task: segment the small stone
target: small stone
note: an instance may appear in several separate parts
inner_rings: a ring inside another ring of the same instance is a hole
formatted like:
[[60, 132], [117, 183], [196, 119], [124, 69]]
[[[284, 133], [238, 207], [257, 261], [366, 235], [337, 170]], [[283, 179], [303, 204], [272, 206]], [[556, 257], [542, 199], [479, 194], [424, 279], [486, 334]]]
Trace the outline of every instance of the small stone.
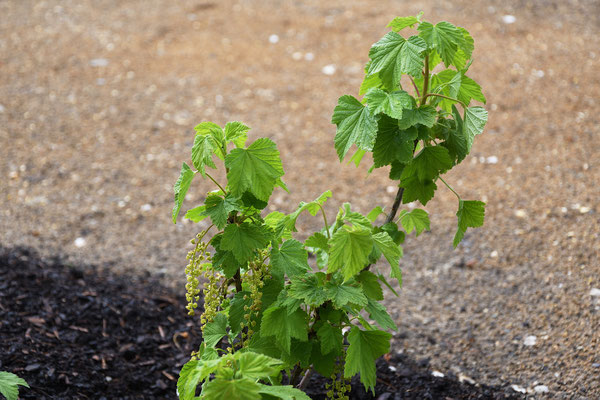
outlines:
[[590, 296], [595, 297], [599, 297], [600, 295], [600, 288], [592, 288], [590, 291]]
[[486, 163], [489, 164], [497, 164], [498, 162], [498, 157], [496, 156], [490, 156], [486, 158]]
[[396, 192], [397, 188], [394, 186], [387, 186], [386, 189], [387, 193], [390, 193], [391, 194]]
[[304, 59], [307, 61], [311, 61], [314, 60], [314, 54], [310, 52], [309, 52], [304, 55]]
[[108, 376], [106, 376], [105, 379], [107, 382], [111, 382], [112, 381], [112, 377]]
[[438, 371], [432, 371], [432, 376], [439, 378], [443, 378], [445, 375], [442, 373]]
[[336, 67], [332, 64], [331, 64], [324, 66], [322, 69], [322, 73], [329, 76], [334, 75], [336, 71]]
[[90, 66], [95, 67], [103, 67], [107, 66], [109, 62], [107, 59], [103, 58], [96, 58], [89, 61]]
[[3, 113], [5, 111], [5, 107], [1, 104], [0, 105], [0, 113]]
[[490, 254], [490, 257], [492, 258], [496, 258], [500, 255], [499, 254], [497, 250], [493, 250]]
[[524, 341], [524, 345], [527, 346], [532, 346], [536, 345], [537, 341], [537, 337], [532, 335], [525, 337]]
[[40, 368], [40, 364], [36, 363], [32, 364], [27, 365], [24, 369], [28, 372], [31, 372], [39, 369]]
[[146, 212], [150, 211], [152, 208], [153, 207], [149, 204], [143, 204], [140, 208], [141, 211]]
[[74, 245], [79, 248], [84, 247], [86, 244], [86, 239], [82, 237], [78, 237], [80, 238], [76, 238], [74, 242]]
[[467, 383], [471, 385], [475, 385], [476, 383], [473, 379], [461, 373], [458, 377], [460, 383]]
[[506, 24], [512, 24], [516, 22], [516, 17], [512, 15], [506, 15], [502, 16], [502, 22]]
[[297, 60], [301, 60], [303, 56], [301, 52], [294, 52], [292, 55], [292, 57], [293, 59], [299, 61]]
[[526, 218], [527, 216], [527, 212], [525, 210], [519, 209], [515, 211], [515, 216], [519, 218]]
[[391, 372], [396, 372], [397, 370], [397, 368], [395, 367], [390, 365], [389, 367], [388, 367]]
[[539, 394], [544, 393], [548, 393], [549, 391], [549, 390], [548, 386], [544, 385], [538, 385], [534, 387], [534, 392]]
[[524, 394], [527, 392], [526, 389], [517, 385], [513, 384], [512, 386], [511, 384], [511, 388], [516, 392]]
[[276, 34], [271, 34], [269, 37], [269, 41], [271, 44], [275, 44], [279, 42], [279, 36]]
[[600, 368], [600, 363], [593, 363], [592, 366], [594, 368]]
[[582, 214], [588, 213], [591, 209], [592, 208], [585, 206], [581, 206], [583, 207], [579, 208], [579, 212]]

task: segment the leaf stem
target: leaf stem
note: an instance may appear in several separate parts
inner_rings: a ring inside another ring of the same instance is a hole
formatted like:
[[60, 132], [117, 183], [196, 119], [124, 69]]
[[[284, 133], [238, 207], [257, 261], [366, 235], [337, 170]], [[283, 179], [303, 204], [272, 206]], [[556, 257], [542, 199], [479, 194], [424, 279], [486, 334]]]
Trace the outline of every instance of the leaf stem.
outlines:
[[461, 198], [457, 192], [440, 176], [438, 178], [444, 183], [451, 192], [453, 192], [460, 202]]
[[329, 227], [326, 215], [324, 210], [322, 206], [319, 203], [319, 206], [321, 210], [323, 217], [326, 231], [329, 241], [331, 238], [329, 230]]
[[440, 94], [434, 93], [429, 93], [425, 95], [424, 98], [431, 96], [441, 97], [447, 99], [458, 102], [459, 103], [465, 108], [465, 109], [469, 107], [463, 102], [455, 98], [454, 98]]
[[212, 180], [219, 188], [225, 195], [226, 193], [227, 192], [223, 188], [209, 173], [205, 172], [206, 176], [208, 176], [210, 180]]
[[413, 85], [413, 86], [415, 89], [417, 96], [418, 97], [420, 98], [421, 97], [420, 92], [417, 85], [416, 84], [412, 76], [408, 75], [410, 80]]
[[427, 53], [424, 60], [424, 68], [423, 72], [424, 80], [422, 96], [421, 98], [420, 105], [424, 105], [426, 100], [429, 88], [429, 56]]

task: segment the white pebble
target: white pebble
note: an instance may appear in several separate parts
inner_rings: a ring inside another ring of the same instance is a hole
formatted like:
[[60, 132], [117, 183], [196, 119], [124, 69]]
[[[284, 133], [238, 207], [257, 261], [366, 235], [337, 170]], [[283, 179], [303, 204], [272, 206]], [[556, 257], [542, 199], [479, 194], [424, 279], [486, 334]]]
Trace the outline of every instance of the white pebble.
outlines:
[[312, 61], [314, 58], [314, 54], [310, 52], [309, 52], [304, 55], [304, 59], [307, 61]]
[[600, 288], [592, 288], [590, 291], [590, 296], [595, 297], [599, 297], [600, 295]]
[[526, 218], [527, 216], [527, 214], [525, 210], [519, 209], [515, 211], [515, 216], [519, 218]]
[[153, 207], [149, 204], [143, 204], [140, 208], [141, 211], [146, 212], [151, 210], [152, 208]]
[[475, 385], [476, 383], [473, 379], [461, 373], [458, 377], [460, 383], [465, 383], [465, 382], [471, 385]]
[[496, 258], [500, 255], [499, 254], [497, 250], [495, 250], [491, 252], [490, 255], [491, 258]]
[[389, 367], [388, 367], [391, 372], [396, 372], [397, 370], [397, 368], [395, 367], [390, 365]]
[[86, 245], [86, 241], [85, 238], [81, 237], [75, 239], [74, 244], [76, 247], [80, 248]]
[[336, 68], [334, 65], [330, 64], [325, 66], [322, 69], [322, 73], [326, 75], [332, 75], [335, 73], [336, 69]]
[[549, 388], [545, 385], [538, 385], [534, 387], [534, 392], [537, 393], [547, 393], [549, 392]]
[[269, 37], [269, 41], [271, 44], [275, 44], [279, 42], [279, 36], [275, 34], [271, 34]]
[[503, 16], [502, 17], [502, 21], [506, 24], [511, 24], [515, 22], [516, 22], [516, 17], [512, 15], [505, 15]]
[[537, 337], [532, 335], [525, 337], [524, 341], [524, 345], [527, 346], [532, 346], [536, 345], [537, 341]]
[[107, 59], [103, 58], [96, 58], [89, 61], [90, 66], [95, 67], [103, 67], [107, 66], [109, 62]]
[[295, 52], [292, 54], [292, 58], [295, 60], [301, 60], [303, 56], [301, 52]]
[[396, 192], [397, 191], [397, 187], [393, 186], [387, 186], [386, 190], [387, 192], [387, 193], [391, 194]]
[[442, 373], [438, 371], [432, 371], [432, 376], [439, 378], [443, 378], [445, 375]]
[[591, 209], [592, 208], [585, 206], [581, 206], [583, 207], [579, 208], [579, 212], [583, 214], [588, 213]]
[[498, 157], [496, 156], [490, 156], [486, 158], [486, 163], [489, 164], [497, 164], [498, 162]]
[[5, 107], [1, 104], [0, 105], [0, 113], [3, 113], [5, 111]]
[[514, 384], [510, 387], [516, 392], [522, 393], [524, 394], [526, 393], [526, 389], [517, 385]]

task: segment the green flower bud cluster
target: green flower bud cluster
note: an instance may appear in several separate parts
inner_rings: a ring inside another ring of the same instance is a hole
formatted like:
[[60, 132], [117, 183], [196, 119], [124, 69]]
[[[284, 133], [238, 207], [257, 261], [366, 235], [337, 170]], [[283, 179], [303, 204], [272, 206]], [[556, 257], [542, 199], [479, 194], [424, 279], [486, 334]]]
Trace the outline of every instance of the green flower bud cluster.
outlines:
[[204, 272], [204, 276], [207, 280], [204, 285], [203, 296], [204, 294], [204, 313], [201, 315], [200, 322], [203, 331], [206, 324], [213, 321], [224, 299], [224, 294], [220, 288], [222, 281], [225, 278], [220, 274], [213, 270], [208, 270]]
[[343, 361], [345, 357], [341, 357], [335, 364], [334, 370], [331, 375], [331, 383], [327, 383], [325, 387], [327, 391], [326, 394], [328, 399], [345, 400], [349, 400], [349, 396], [345, 393], [349, 393], [351, 389], [350, 380], [343, 377]]
[[185, 272], [187, 280], [186, 287], [186, 299], [188, 303], [186, 307], [189, 315], [193, 316], [198, 305], [200, 290], [199, 286], [200, 282], [199, 278], [206, 264], [211, 262], [210, 252], [206, 252], [208, 244], [201, 241], [206, 233], [206, 230], [197, 234], [195, 238], [191, 240], [191, 244], [195, 244], [195, 248], [187, 254], [188, 264], [185, 269]]
[[[252, 320], [252, 317], [258, 315], [262, 309], [262, 289], [264, 285], [264, 280], [270, 278], [269, 266], [261, 261], [250, 262], [248, 270], [243, 274], [243, 279], [248, 285], [250, 293], [251, 305], [244, 307], [244, 322], [242, 322], [242, 345], [251, 339], [256, 325], [256, 320]], [[244, 298], [246, 301], [247, 297]]]

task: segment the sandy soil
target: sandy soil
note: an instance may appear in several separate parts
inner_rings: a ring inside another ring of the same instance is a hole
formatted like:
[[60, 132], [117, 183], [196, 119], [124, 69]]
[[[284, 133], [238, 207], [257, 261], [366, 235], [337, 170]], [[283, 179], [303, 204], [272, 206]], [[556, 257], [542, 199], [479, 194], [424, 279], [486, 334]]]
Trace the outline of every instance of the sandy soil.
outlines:
[[[456, 199], [443, 189], [427, 208], [431, 212], [433, 232], [407, 241], [402, 295], [390, 303], [400, 326], [395, 349], [417, 358], [428, 357], [438, 371], [466, 375], [478, 382], [495, 385], [548, 386], [550, 398], [600, 398], [600, 296], [592, 296], [600, 285], [600, 176], [598, 135], [600, 131], [600, 3], [593, 1], [457, 1], [452, 3], [373, 1], [220, 2], [116, 1], [64, 1], [0, 1], [0, 243], [5, 246], [28, 245], [48, 255], [62, 254], [70, 263], [97, 263], [127, 272], [143, 269], [163, 273], [180, 283], [188, 241], [199, 227], [169, 221], [173, 183], [192, 143], [194, 125], [201, 121], [243, 120], [253, 128], [252, 137], [269, 136], [279, 144], [291, 193], [277, 192], [273, 203], [283, 211], [292, 211], [300, 200], [311, 199], [330, 187], [335, 195], [327, 209], [332, 215], [343, 201], [351, 201], [360, 211], [391, 203], [394, 192], [383, 170], [366, 178], [366, 167], [339, 166], [332, 144], [335, 128], [328, 120], [340, 94], [356, 94], [369, 46], [386, 32], [384, 27], [393, 16], [414, 14], [423, 9], [429, 21], [448, 20], [469, 29], [477, 42], [471, 74], [485, 90], [490, 118], [485, 134], [477, 138], [472, 155], [447, 178], [466, 199], [484, 199], [488, 203], [485, 227], [470, 233], [457, 251], [451, 249]], [[191, 192], [188, 205], [200, 200], [209, 185]], [[322, 73], [327, 64], [336, 67], [333, 76]], [[505, 14], [517, 17], [513, 24], [504, 23]], [[535, 345], [524, 345], [528, 336], [536, 336]], [[304, 227], [314, 227], [315, 222], [304, 218]]]

